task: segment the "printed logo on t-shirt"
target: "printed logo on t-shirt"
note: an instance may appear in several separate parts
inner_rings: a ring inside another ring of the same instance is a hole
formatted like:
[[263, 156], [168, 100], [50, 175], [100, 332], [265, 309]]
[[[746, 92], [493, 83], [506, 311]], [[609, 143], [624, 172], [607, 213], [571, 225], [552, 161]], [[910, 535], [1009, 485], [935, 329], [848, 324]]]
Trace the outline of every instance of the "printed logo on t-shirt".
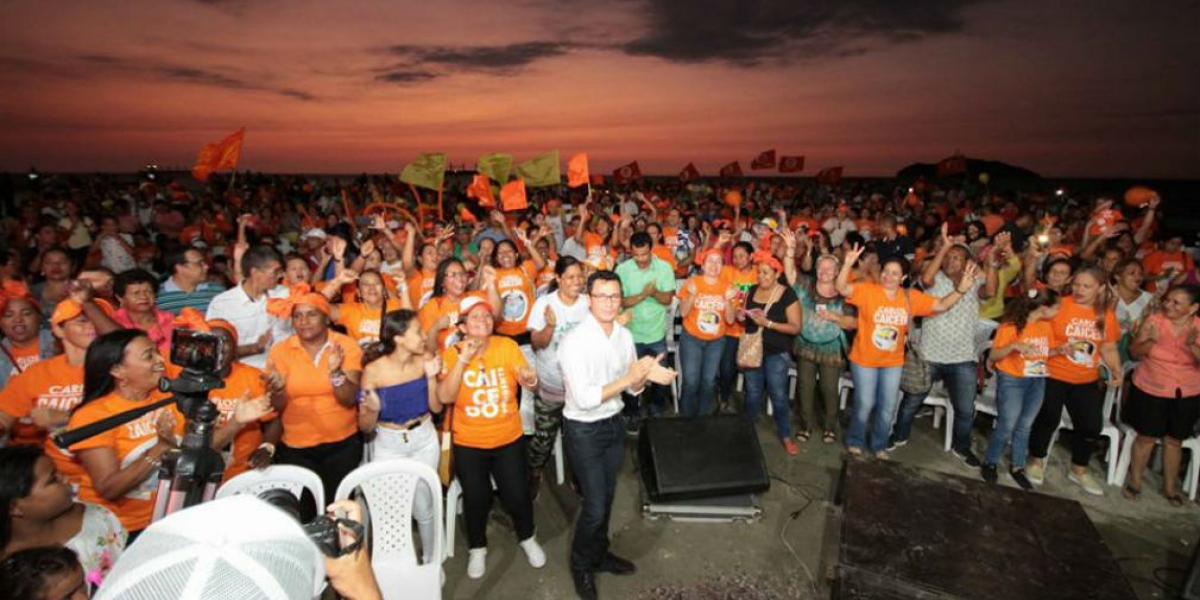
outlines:
[[463, 375], [462, 384], [471, 390], [470, 404], [463, 408], [467, 417], [493, 419], [508, 415], [509, 408], [505, 400], [512, 396], [509, 386], [509, 380], [504, 367], [496, 367], [491, 369], [469, 368]]
[[1074, 363], [1086, 367], [1095, 366], [1096, 342], [1100, 341], [1101, 337], [1094, 319], [1082, 318], [1074, 318], [1066, 325], [1065, 334], [1068, 339], [1068, 359]]
[[524, 292], [518, 289], [514, 289], [505, 293], [502, 299], [502, 320], [510, 322], [518, 322], [524, 319], [528, 310], [529, 304], [529, 300]]
[[703, 335], [717, 335], [721, 333], [721, 314], [726, 306], [723, 296], [711, 295], [697, 295], [694, 304], [693, 309], [698, 311], [696, 326]]
[[1025, 366], [1023, 372], [1024, 377], [1048, 377], [1048, 370], [1046, 360], [1049, 354], [1049, 338], [1041, 337], [1036, 338], [1026, 338], [1023, 342], [1032, 347], [1033, 352], [1029, 354], [1023, 355]]
[[900, 335], [900, 327], [908, 325], [908, 312], [903, 308], [897, 307], [881, 306], [876, 309], [873, 316], [873, 321], [875, 325], [872, 341], [875, 347], [886, 352], [894, 351], [898, 346]]

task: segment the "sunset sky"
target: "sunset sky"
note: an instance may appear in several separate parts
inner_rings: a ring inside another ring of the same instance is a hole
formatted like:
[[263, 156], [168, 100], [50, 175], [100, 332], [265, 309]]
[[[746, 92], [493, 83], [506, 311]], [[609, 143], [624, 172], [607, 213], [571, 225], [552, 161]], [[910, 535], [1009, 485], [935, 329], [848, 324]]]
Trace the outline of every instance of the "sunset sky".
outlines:
[[556, 148], [564, 156], [586, 150], [596, 171], [637, 159], [647, 174], [675, 174], [690, 160], [707, 176], [736, 158], [748, 172], [749, 160], [763, 149], [807, 156], [806, 176], [825, 166], [846, 165], [846, 175], [890, 175], [911, 162], [934, 162], [959, 150], [970, 156], [1007, 161], [1050, 176], [1200, 178], [1200, 3], [1193, 0], [933, 1], [903, 0], [510, 0], [505, 2], [345, 0], [117, 0], [112, 2], [9, 0], [0, 4], [0, 170], [134, 171], [148, 162], [190, 166], [200, 146], [246, 126], [241, 167], [271, 172], [396, 172], [419, 151], [446, 152], [453, 163], [472, 163], [482, 152], [511, 152], [520, 160]]

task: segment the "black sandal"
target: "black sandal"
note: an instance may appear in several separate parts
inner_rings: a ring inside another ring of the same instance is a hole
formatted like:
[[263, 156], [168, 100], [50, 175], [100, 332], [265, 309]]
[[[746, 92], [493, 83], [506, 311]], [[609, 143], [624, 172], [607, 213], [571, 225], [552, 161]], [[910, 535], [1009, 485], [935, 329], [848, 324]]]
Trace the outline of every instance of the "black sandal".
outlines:
[[834, 443], [836, 440], [836, 433], [832, 430], [825, 430], [823, 434], [823, 442], [827, 444]]
[[798, 432], [794, 435], [796, 439], [801, 442], [808, 442], [811, 436], [810, 432], [806, 430]]
[[1126, 499], [1133, 501], [1139, 500], [1141, 495], [1141, 490], [1130, 483], [1126, 483], [1123, 487], [1122, 494]]
[[1170, 503], [1172, 507], [1179, 508], [1183, 507], [1185, 503], [1184, 498], [1181, 494], [1177, 493], [1172, 495], [1168, 495], [1163, 491], [1163, 497]]

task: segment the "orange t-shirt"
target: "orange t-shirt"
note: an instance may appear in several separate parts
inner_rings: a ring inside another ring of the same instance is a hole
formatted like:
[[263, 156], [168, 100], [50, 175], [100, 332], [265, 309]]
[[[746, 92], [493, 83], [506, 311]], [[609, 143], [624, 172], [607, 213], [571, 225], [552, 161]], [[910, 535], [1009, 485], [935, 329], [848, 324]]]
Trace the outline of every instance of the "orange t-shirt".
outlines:
[[532, 262], [527, 260], [517, 267], [496, 270], [496, 290], [501, 299], [501, 315], [495, 326], [495, 332], [509, 336], [521, 335], [527, 331], [527, 323], [532, 305], [535, 298], [533, 282], [535, 274]]
[[851, 361], [863, 367], [882, 368], [902, 366], [904, 362], [905, 341], [911, 318], [931, 315], [937, 299], [923, 292], [913, 290], [897, 289], [894, 298], [888, 298], [882, 286], [871, 283], [856, 283], [847, 301], [858, 308], [858, 331], [849, 357]]
[[872, 219], [857, 219], [855, 223], [857, 231], [864, 236], [869, 236], [875, 231], [875, 221]]
[[[232, 420], [237, 404], [242, 401], [245, 393], [249, 392], [249, 399], [260, 398], [266, 394], [265, 386], [261, 378], [263, 372], [258, 369], [239, 362], [234, 362], [229, 376], [224, 380], [225, 388], [209, 391], [209, 398], [221, 412], [216, 426], [223, 426]], [[224, 475], [225, 481], [247, 470], [249, 457], [264, 441], [260, 422], [245, 425], [233, 438], [231, 451], [227, 454]], [[263, 417], [262, 423], [278, 417], [273, 412]]]
[[[752, 286], [757, 285], [757, 269], [752, 265], [743, 271], [731, 265], [722, 266], [721, 278], [727, 280], [740, 291], [734, 302], [739, 309], [744, 306], [747, 293]], [[738, 337], [744, 332], [744, 325], [740, 322], [726, 323], [725, 336]]]
[[1121, 335], [1119, 325], [1114, 312], [1110, 309], [1105, 312], [1103, 334], [1097, 329], [1097, 315], [1093, 308], [1077, 304], [1072, 296], [1067, 296], [1060, 300], [1058, 313], [1051, 321], [1053, 332], [1051, 347], [1068, 346], [1067, 352], [1048, 358], [1049, 373], [1052, 378], [1069, 383], [1079, 384], [1095, 382], [1099, 379], [1100, 355], [1099, 350], [1102, 343], [1116, 343]]
[[83, 395], [84, 370], [82, 365], [74, 366], [69, 364], [65, 355], [60, 355], [32, 365], [22, 374], [11, 379], [6, 387], [0, 391], [0, 410], [18, 419], [14, 424], [10, 436], [10, 445], [45, 445], [47, 455], [53, 460], [58, 471], [74, 484], [78, 484], [84, 473], [82, 466], [70, 453], [59, 449], [48, 437], [48, 432], [37, 427], [28, 417], [33, 408], [46, 408], [59, 411], [70, 412], [79, 404]]
[[1001, 215], [995, 214], [991, 214], [981, 218], [980, 220], [984, 227], [986, 232], [989, 237], [994, 236], [1005, 223], [1005, 219]]
[[372, 308], [361, 302], [344, 303], [338, 306], [339, 319], [338, 323], [346, 328], [347, 335], [362, 345], [379, 340], [382, 313], [400, 309], [400, 302], [394, 298], [386, 301], [386, 309]]
[[1024, 329], [1018, 333], [1015, 323], [1005, 323], [1000, 325], [993, 341], [993, 347], [1007, 346], [1015, 342], [1021, 342], [1032, 346], [1036, 351], [1031, 355], [1024, 355], [1017, 351], [1013, 351], [995, 364], [997, 370], [1013, 377], [1048, 377], [1047, 363], [1049, 353], [1052, 329], [1049, 321], [1027, 322]]
[[656, 257], [666, 262], [670, 265], [673, 272], [678, 270], [677, 260], [670, 248], [664, 245], [656, 244], [652, 246], [652, 254]]
[[407, 284], [410, 301], [411, 306], [416, 310], [420, 309], [431, 299], [436, 277], [436, 272], [428, 272], [418, 269], [414, 274], [407, 279]]
[[23, 347], [12, 345], [9, 349], [12, 358], [13, 368], [10, 377], [14, 377], [24, 372], [41, 360], [41, 350], [38, 338], [36, 338], [27, 345]]
[[694, 284], [696, 296], [689, 313], [683, 320], [683, 327], [688, 334], [700, 340], [709, 341], [720, 339], [725, 333], [727, 324], [725, 318], [727, 303], [725, 294], [733, 284], [729, 280], [718, 278], [716, 282], [711, 284], [701, 275], [696, 275], [680, 287], [677, 294], [681, 301], [688, 297], [689, 284]]
[[1145, 256], [1142, 261], [1147, 278], [1147, 288], [1151, 291], [1156, 291], [1158, 278], [1165, 275], [1167, 271], [1173, 271], [1173, 276], [1194, 269], [1194, 263], [1190, 255], [1183, 252], [1169, 253], [1161, 251], [1154, 251]]
[[[177, 437], [184, 433], [185, 416], [172, 404], [145, 414], [134, 420], [70, 446], [70, 451], [76, 454], [88, 449], [107, 448], [113, 450], [120, 462], [120, 468], [124, 468], [134, 463], [158, 443], [156, 420], [162, 411], [172, 411], [175, 417]], [[79, 499], [101, 505], [113, 512], [128, 531], [139, 531], [150, 524], [158, 483], [158, 471], [154, 472], [118, 500], [110, 501], [103, 498], [94, 488], [91, 478], [86, 472], [80, 482]], [[105, 395], [77, 408], [70, 420], [68, 428], [73, 429], [107, 417], [165, 399], [167, 394], [155, 391], [144, 401], [133, 401], [122, 397], [115, 392]]]
[[267, 357], [268, 371], [272, 367], [281, 374], [286, 382], [287, 403], [280, 417], [283, 428], [282, 442], [292, 448], [304, 448], [343, 440], [357, 432], [357, 411], [355, 407], [346, 407], [337, 402], [329, 376], [328, 357], [328, 344], [337, 344], [343, 351], [342, 371], [362, 371], [362, 351], [359, 345], [348, 336], [330, 330], [326, 346], [314, 357], [304, 349], [298, 336], [294, 335], [271, 348]]
[[[449, 301], [444, 297], [437, 297], [432, 299], [418, 311], [418, 320], [424, 333], [428, 334], [437, 320], [443, 316], [449, 314], [457, 315], [460, 302]], [[457, 332], [457, 328], [452, 326], [442, 330], [438, 336], [438, 345], [441, 349], [446, 347], [451, 334]], [[468, 292], [464, 297], [474, 296], [486, 300], [486, 295], [481, 292]]]
[[[454, 406], [453, 425], [453, 443], [460, 446], [483, 449], [498, 448], [518, 439], [524, 434], [518, 410], [518, 369], [529, 366], [517, 343], [509, 338], [493, 335], [488, 340], [486, 349], [466, 365]], [[457, 345], [443, 350], [444, 365], [455, 365], [459, 354]], [[444, 371], [439, 379], [444, 379], [448, 371]]]

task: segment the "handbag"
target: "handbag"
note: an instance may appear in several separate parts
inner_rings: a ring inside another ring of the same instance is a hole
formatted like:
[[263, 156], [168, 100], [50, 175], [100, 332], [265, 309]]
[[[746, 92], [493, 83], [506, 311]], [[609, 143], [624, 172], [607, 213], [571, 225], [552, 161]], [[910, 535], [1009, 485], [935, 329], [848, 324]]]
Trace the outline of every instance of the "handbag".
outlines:
[[[763, 327], [758, 327], [754, 333], [744, 333], [740, 336], [737, 351], [737, 366], [742, 369], [756, 369], [761, 367], [763, 358]], [[764, 314], [768, 314], [771, 307], [779, 298], [774, 297], [764, 307]], [[780, 296], [781, 293], [774, 295]]]
[[[932, 387], [932, 376], [928, 363], [924, 360], [916, 346], [912, 341], [912, 335], [906, 335], [904, 364], [902, 368], [900, 388], [904, 393], [911, 395], [920, 395], [927, 394]], [[908, 311], [910, 321], [912, 318], [911, 304], [908, 290], [905, 290], [906, 307]]]
[[452, 432], [452, 424], [454, 412], [454, 405], [448, 405], [449, 412], [442, 423], [441, 433], [441, 444], [439, 461], [438, 466], [438, 472], [441, 483], [444, 487], [448, 487], [454, 478], [453, 457]]

